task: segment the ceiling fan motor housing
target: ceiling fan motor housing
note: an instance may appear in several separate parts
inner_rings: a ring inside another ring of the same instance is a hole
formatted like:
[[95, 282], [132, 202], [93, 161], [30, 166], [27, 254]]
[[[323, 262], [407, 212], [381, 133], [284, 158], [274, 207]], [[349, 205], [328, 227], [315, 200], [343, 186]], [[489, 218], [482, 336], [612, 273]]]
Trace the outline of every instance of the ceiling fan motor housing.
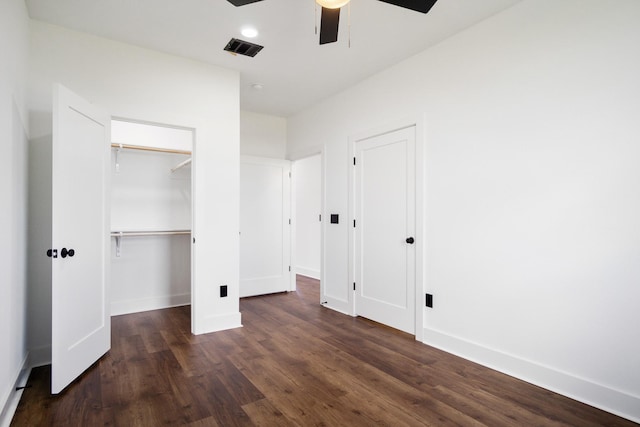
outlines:
[[256, 2], [260, 1], [262, 0], [228, 0], [230, 3], [237, 7], [240, 6], [242, 6]]

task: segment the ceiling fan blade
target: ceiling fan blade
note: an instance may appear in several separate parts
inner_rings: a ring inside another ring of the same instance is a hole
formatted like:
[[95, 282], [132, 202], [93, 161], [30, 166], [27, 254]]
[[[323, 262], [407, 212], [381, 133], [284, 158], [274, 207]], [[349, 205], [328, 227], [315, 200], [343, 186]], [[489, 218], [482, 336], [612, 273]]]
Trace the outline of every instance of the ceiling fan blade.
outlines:
[[330, 43], [336, 42], [338, 37], [338, 29], [340, 12], [339, 8], [335, 9], [323, 8], [322, 9], [320, 31], [320, 45]]
[[261, 0], [228, 0], [230, 3], [237, 7], [239, 6], [243, 6], [249, 4], [260, 1], [263, 1]]
[[437, 0], [379, 0], [381, 1], [401, 7], [424, 13], [426, 14], [433, 6]]

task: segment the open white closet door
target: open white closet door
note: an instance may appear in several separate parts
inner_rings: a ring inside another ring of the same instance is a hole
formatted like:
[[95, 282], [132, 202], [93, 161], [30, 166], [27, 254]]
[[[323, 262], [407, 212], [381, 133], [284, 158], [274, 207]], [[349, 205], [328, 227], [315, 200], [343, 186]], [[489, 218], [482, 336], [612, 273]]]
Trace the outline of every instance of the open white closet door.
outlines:
[[110, 147], [109, 143], [110, 117], [64, 87], [59, 85], [54, 88], [53, 115], [52, 191], [52, 249], [49, 254], [52, 258], [52, 394], [60, 392], [110, 349], [110, 313], [108, 307], [108, 297], [110, 242], [110, 230], [108, 196]]
[[291, 290], [290, 265], [290, 162], [286, 160], [272, 159], [247, 156], [242, 156], [240, 171], [240, 297], [252, 296], [287, 291]]

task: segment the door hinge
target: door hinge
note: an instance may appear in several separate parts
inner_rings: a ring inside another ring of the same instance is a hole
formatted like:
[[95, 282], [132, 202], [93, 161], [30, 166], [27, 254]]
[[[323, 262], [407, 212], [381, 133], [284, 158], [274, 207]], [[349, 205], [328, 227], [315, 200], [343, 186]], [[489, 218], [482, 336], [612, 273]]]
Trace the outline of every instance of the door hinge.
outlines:
[[322, 216], [323, 215], [319, 214], [319, 219], [320, 223], [322, 220]]
[[356, 288], [356, 282], [353, 282], [353, 289], [355, 292]]
[[291, 219], [289, 219], [288, 222], [289, 225], [291, 225]]
[[289, 272], [291, 272], [291, 266], [289, 266], [288, 269]]
[[354, 157], [353, 160], [353, 164], [355, 167], [356, 163], [356, 157]]
[[288, 174], [289, 178], [293, 177], [292, 176], [292, 174], [290, 171]]
[[353, 226], [355, 229], [356, 225], [356, 221], [354, 218], [353, 222]]

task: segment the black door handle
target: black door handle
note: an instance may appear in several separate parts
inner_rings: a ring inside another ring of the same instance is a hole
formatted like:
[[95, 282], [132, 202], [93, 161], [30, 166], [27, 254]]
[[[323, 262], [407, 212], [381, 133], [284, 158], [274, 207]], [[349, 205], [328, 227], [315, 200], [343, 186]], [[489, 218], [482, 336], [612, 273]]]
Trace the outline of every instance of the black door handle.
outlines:
[[413, 237], [409, 237], [406, 239], [406, 243], [411, 244], [413, 244], [415, 241]]
[[75, 253], [74, 249], [68, 249], [64, 248], [61, 250], [61, 254], [62, 258], [66, 258], [67, 256], [72, 257], [76, 254]]
[[47, 255], [48, 257], [57, 258], [58, 254], [58, 253], [57, 249], [48, 249], [47, 251]]

